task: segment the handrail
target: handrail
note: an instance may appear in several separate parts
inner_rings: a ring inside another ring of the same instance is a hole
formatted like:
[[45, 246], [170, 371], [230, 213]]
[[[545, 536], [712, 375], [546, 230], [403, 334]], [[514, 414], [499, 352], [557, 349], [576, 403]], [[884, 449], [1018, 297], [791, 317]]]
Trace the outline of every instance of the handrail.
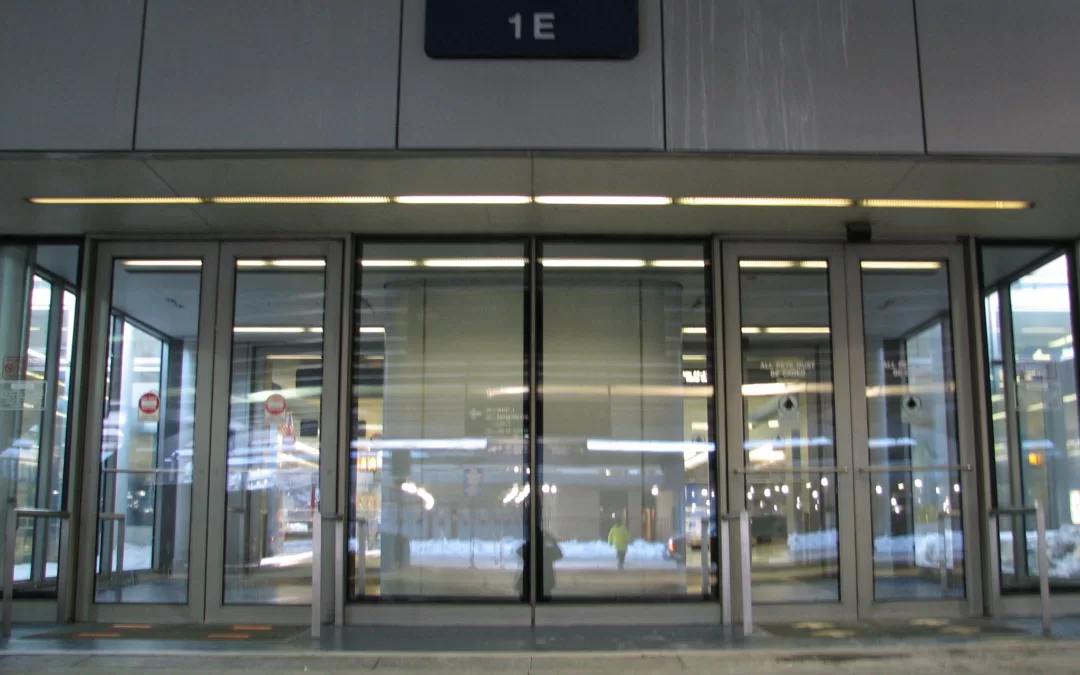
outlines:
[[[1052, 633], [1052, 620], [1050, 607], [1049, 562], [1045, 512], [1041, 504], [1037, 504], [1033, 507], [1006, 507], [989, 510], [989, 542], [991, 555], [1000, 569], [999, 535], [998, 516], [1023, 516], [1035, 514], [1036, 519], [1036, 550], [1039, 584], [1042, 635], [1049, 638]], [[1022, 532], [1024, 556], [1027, 557], [1026, 529]], [[1014, 557], [1014, 572], [1021, 562]], [[1017, 534], [1014, 528], [1013, 535], [1015, 542]]]
[[859, 473], [913, 472], [955, 471], [966, 472], [973, 471], [973, 464], [944, 464], [942, 465], [875, 465], [858, 468]]
[[[2, 626], [2, 637], [10, 637], [13, 617], [14, 578], [15, 566], [15, 548], [18, 518], [55, 518], [61, 520], [61, 527], [64, 520], [69, 519], [68, 511], [33, 508], [10, 508], [7, 513], [4, 567], [3, 573]], [[58, 562], [58, 576], [63, 573], [66, 563], [66, 549], [62, 531], [60, 535], [61, 545], [61, 558]], [[57, 604], [62, 607], [62, 602]], [[59, 622], [63, 617], [58, 617]]]
[[738, 475], [774, 475], [787, 473], [796, 475], [801, 474], [847, 474], [850, 470], [848, 466], [833, 467], [812, 467], [786, 466], [779, 469], [754, 469], [736, 468], [732, 469], [732, 473]]

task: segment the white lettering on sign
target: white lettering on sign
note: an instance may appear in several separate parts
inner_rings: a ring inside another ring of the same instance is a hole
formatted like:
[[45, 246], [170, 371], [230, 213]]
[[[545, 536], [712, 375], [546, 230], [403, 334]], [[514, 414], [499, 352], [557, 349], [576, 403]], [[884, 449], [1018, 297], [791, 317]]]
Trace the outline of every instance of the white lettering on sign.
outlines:
[[759, 368], [768, 371], [773, 379], [805, 379], [810, 372], [816, 371], [816, 362], [808, 360], [779, 359], [777, 360], [764, 360], [759, 362]]
[[[555, 12], [538, 12], [533, 15], [533, 40], [555, 40]], [[513, 26], [515, 40], [521, 40], [523, 35], [523, 21], [522, 14], [518, 12], [508, 18], [508, 23]]]
[[553, 12], [541, 12], [534, 14], [533, 20], [534, 32], [534, 40], [555, 40], [555, 34], [554, 29], [555, 15]]
[[708, 382], [707, 370], [683, 370], [682, 374], [685, 384], [707, 384]]

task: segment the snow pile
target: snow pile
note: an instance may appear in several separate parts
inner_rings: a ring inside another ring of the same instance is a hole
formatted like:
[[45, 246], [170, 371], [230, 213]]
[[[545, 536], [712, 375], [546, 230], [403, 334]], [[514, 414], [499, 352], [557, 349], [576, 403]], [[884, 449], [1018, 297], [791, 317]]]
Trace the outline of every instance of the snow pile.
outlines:
[[[1059, 530], [1047, 530], [1047, 547], [1050, 566], [1049, 572], [1050, 578], [1075, 579], [1080, 578], [1080, 525], [1063, 525]], [[1001, 569], [1003, 574], [1011, 574], [1015, 573], [1013, 538], [1013, 532], [1001, 532], [999, 548], [1001, 560]], [[1034, 531], [1027, 531], [1026, 536], [1026, 548], [1032, 576], [1037, 574], [1036, 549], [1038, 534]]]

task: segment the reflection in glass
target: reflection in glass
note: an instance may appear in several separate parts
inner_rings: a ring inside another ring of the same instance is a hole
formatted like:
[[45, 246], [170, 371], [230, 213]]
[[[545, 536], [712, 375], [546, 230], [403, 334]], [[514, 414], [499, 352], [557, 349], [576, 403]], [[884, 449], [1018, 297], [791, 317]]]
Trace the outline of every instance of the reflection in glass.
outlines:
[[[528, 555], [526, 530], [530, 472], [526, 439], [528, 400], [525, 354], [526, 263], [523, 244], [365, 244], [357, 270], [351, 424], [348, 598], [458, 597], [515, 598], [529, 595], [522, 564]], [[544, 485], [544, 497], [562, 492], [566, 485]]]
[[226, 513], [221, 515], [225, 520], [224, 602], [242, 604], [310, 604], [313, 524], [318, 505], [321, 409], [323, 385], [323, 329], [325, 286], [324, 259], [254, 260], [236, 260], [228, 439]]
[[839, 601], [839, 547], [836, 484], [836, 434], [834, 418], [833, 369], [828, 268], [825, 260], [745, 260], [740, 261], [740, 308], [743, 366], [742, 371], [747, 507], [751, 515], [753, 595], [756, 603]]
[[119, 260], [114, 263], [102, 433], [95, 600], [100, 603], [186, 603], [189, 564], [190, 522], [194, 444], [194, 386], [201, 279], [199, 265], [180, 267], [143, 260]]
[[[996, 355], [991, 348], [991, 382], [998, 506], [1032, 506], [1040, 503], [1046, 511], [1050, 557], [1050, 576], [1055, 585], [1070, 585], [1080, 582], [1080, 448], [1070, 290], [1070, 266], [1067, 256], [1035, 248], [986, 248], [984, 252], [984, 268], [1004, 269], [1000, 279], [983, 280], [991, 285], [986, 289], [986, 305], [997, 304], [993, 313], [988, 310], [988, 343], [1002, 342], [1011, 348], [1011, 353], [1001, 347]], [[1031, 517], [999, 518], [1002, 583], [1007, 588], [1030, 587], [1037, 572], [1035, 557], [1035, 519]], [[1003, 371], [1008, 364], [1013, 373], [1012, 391], [994, 385], [995, 373]], [[1010, 411], [1005, 405], [1005, 394], [1011, 394], [1016, 406]], [[1010, 416], [1016, 437], [1008, 437]]]
[[592, 597], [693, 596], [711, 595], [713, 589], [703, 586], [703, 570], [715, 562], [715, 483], [710, 469], [713, 465], [710, 309], [704, 246], [696, 245], [613, 245], [545, 244], [542, 251], [541, 386], [542, 399], [540, 529], [558, 543], [559, 551], [542, 550], [543, 563], [553, 562], [554, 583], [544, 583], [538, 595], [551, 598]]
[[[959, 475], [946, 467], [959, 465], [954, 364], [947, 264], [935, 261], [862, 261], [863, 320], [869, 453], [874, 553], [875, 600], [964, 597], [963, 548]], [[911, 470], [939, 466], [942, 470]]]

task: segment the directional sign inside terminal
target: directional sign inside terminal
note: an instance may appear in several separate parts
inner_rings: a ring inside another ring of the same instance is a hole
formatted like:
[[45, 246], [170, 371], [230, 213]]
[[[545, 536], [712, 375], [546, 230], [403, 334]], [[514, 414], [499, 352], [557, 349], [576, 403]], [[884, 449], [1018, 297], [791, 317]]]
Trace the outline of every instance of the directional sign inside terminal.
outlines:
[[493, 59], [516, 58], [552, 59], [632, 59], [639, 52], [639, 0], [429, 0], [426, 5], [425, 52], [431, 58], [478, 58]]

